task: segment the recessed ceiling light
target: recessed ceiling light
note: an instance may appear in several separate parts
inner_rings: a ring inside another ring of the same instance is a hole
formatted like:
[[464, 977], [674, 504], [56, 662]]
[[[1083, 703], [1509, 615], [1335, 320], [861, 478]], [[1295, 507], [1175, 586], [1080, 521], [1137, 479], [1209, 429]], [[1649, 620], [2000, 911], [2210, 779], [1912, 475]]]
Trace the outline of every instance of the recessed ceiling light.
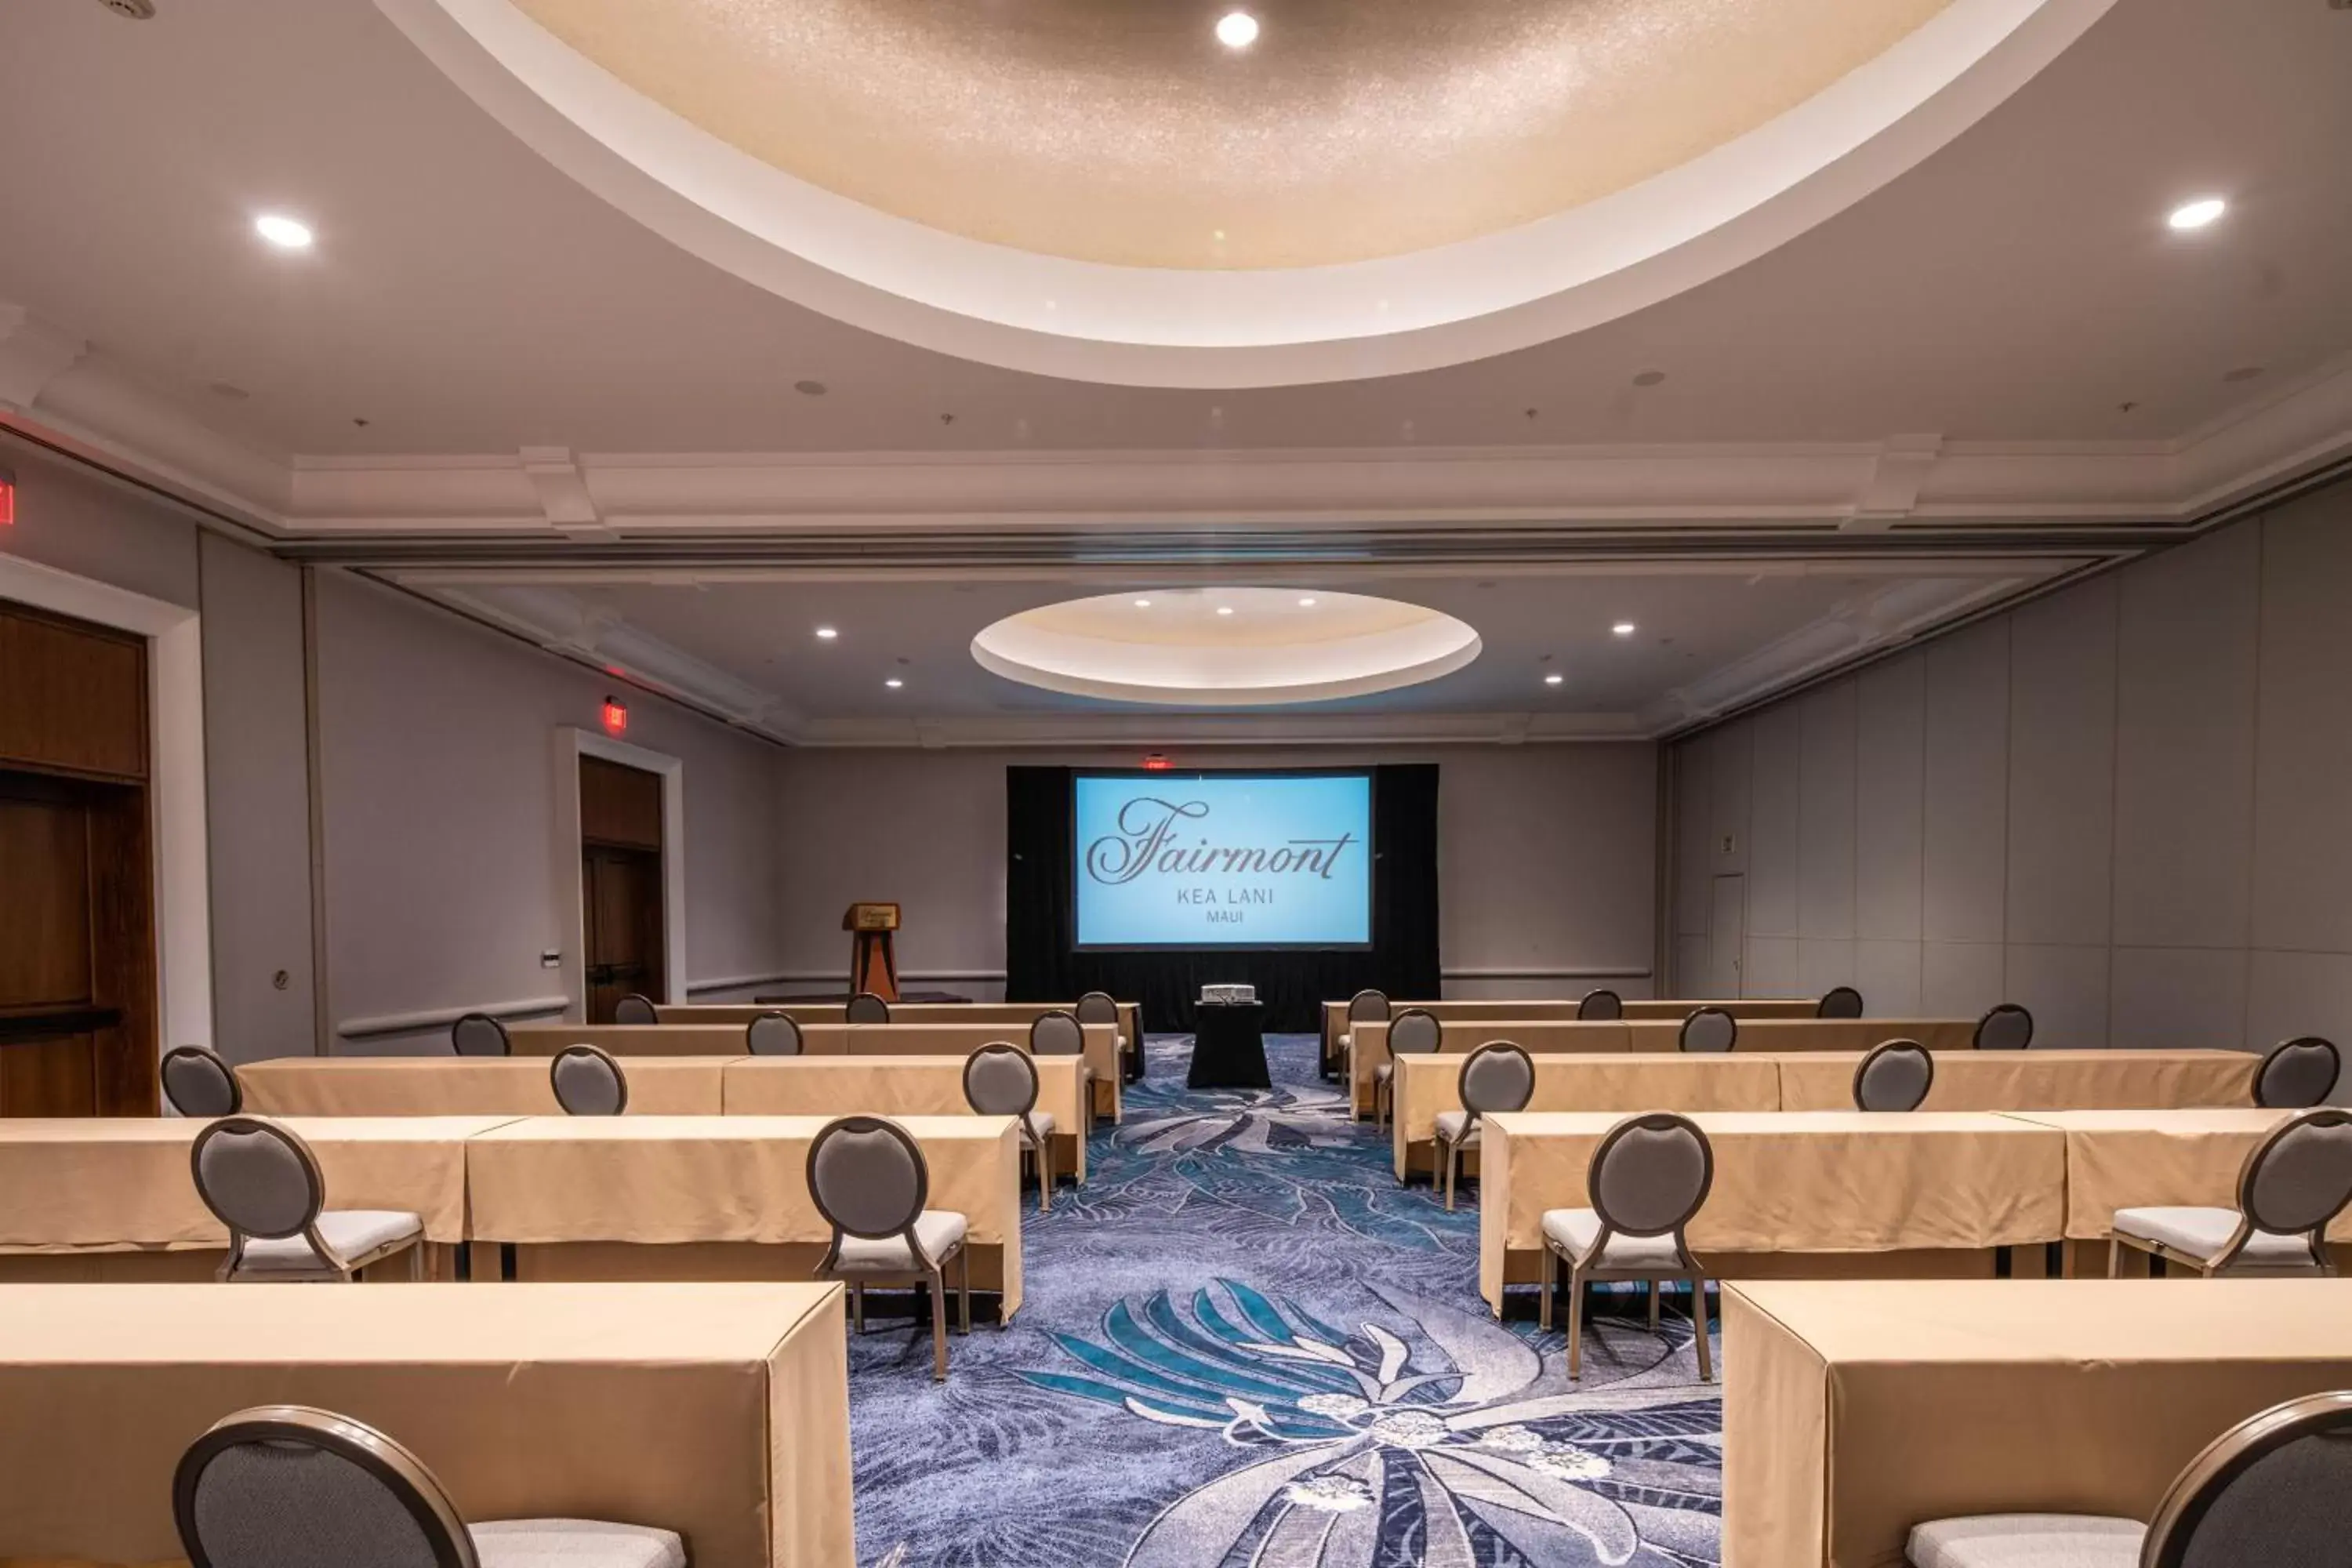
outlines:
[[1147, 597], [1139, 597], [1132, 601], [1134, 607], [1140, 609], [1151, 607], [1152, 601]]
[[1558, 673], [1552, 673], [1544, 677], [1544, 683], [1549, 686], [1558, 686], [1564, 683], [1564, 675]]
[[892, 689], [902, 689], [905, 683], [903, 679], [895, 677], [887, 679], [885, 682], [886, 688]]
[[1297, 601], [1299, 607], [1314, 607], [1318, 601], [1313, 596], [1302, 596]]
[[2222, 216], [2226, 209], [2226, 204], [2221, 198], [2208, 196], [2189, 201], [2173, 209], [2167, 219], [2169, 227], [2179, 231], [2200, 229], [2211, 224]]
[[1633, 379], [1633, 384], [1637, 386], [1647, 387], [1662, 384], [1666, 378], [1666, 374], [1662, 371], [1652, 369], [1637, 373]]
[[833, 640], [838, 637], [837, 629], [832, 626], [826, 626], [814, 628], [814, 636], [821, 640]]
[[1221, 616], [1229, 616], [1235, 614], [1232, 606], [1217, 606], [1215, 613]]
[[309, 226], [292, 217], [278, 214], [264, 214], [255, 219], [255, 228], [262, 238], [279, 248], [292, 250], [307, 249], [313, 245], [314, 234]]
[[1255, 16], [1244, 11], [1236, 10], [1225, 14], [1216, 24], [1215, 31], [1218, 40], [1230, 49], [1239, 50], [1246, 48], [1254, 43], [1259, 36], [1260, 25]]
[[2225, 373], [2222, 379], [2225, 383], [2242, 383], [2254, 379], [2263, 374], [2263, 366], [2239, 366]]
[[1612, 626], [1612, 635], [1621, 637], [1629, 637], [1635, 634], [1637, 627], [1633, 622], [1618, 622]]
[[819, 397], [825, 395], [829, 390], [826, 384], [822, 382], [814, 380], [799, 380], [794, 384], [794, 390], [803, 395]]

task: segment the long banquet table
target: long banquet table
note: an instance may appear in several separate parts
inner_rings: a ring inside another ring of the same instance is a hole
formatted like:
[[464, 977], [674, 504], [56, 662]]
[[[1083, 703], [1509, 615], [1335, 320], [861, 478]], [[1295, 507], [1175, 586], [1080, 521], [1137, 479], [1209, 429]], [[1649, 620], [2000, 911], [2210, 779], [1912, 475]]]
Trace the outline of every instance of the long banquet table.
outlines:
[[[1568, 1110], [1631, 1113], [1662, 1110], [1772, 1111], [1780, 1109], [1780, 1058], [1740, 1054], [1628, 1053], [1620, 1055], [1534, 1055], [1535, 1084], [1528, 1112]], [[1391, 1129], [1393, 1168], [1402, 1181], [1416, 1167], [1429, 1167], [1437, 1115], [1460, 1108], [1459, 1078], [1465, 1057], [1450, 1053], [1396, 1058]]]
[[[731, 1115], [830, 1116], [869, 1113], [896, 1119], [971, 1114], [962, 1089], [966, 1055], [942, 1056], [824, 1056], [744, 1058], [727, 1063], [723, 1082], [725, 1110]], [[1066, 1174], [1082, 1183], [1085, 1178], [1087, 1148], [1077, 1057], [1033, 1057], [1039, 1077], [1038, 1110], [1053, 1116], [1053, 1158], [1056, 1180]]]
[[[235, 1068], [249, 1112], [276, 1116], [562, 1115], [552, 1091], [549, 1057], [474, 1058], [436, 1056], [362, 1058], [298, 1057], [247, 1063]], [[627, 1115], [721, 1113], [723, 1069], [733, 1055], [633, 1058], [621, 1063], [628, 1089]]]
[[[2065, 1219], [2066, 1139], [2056, 1130], [1991, 1112], [1705, 1112], [1690, 1115], [1710, 1140], [1716, 1161], [1713, 1189], [1687, 1233], [1691, 1247], [1712, 1273], [1734, 1279], [1759, 1272], [1990, 1273], [1995, 1248], [2059, 1240]], [[1496, 1114], [1483, 1118], [1479, 1289], [1499, 1316], [1506, 1285], [1538, 1279], [1541, 1214], [1550, 1209], [1589, 1206], [1585, 1179], [1593, 1150], [1623, 1116], [1588, 1112]]]
[[[547, 1118], [511, 1121], [479, 1134], [467, 1147], [474, 1238], [515, 1247], [519, 1279], [805, 1279], [832, 1233], [815, 1208], [805, 1177], [808, 1151], [825, 1117], [722, 1116], [719, 1117]], [[920, 1146], [929, 1171], [928, 1207], [967, 1215], [973, 1289], [1001, 1292], [1001, 1318], [1009, 1321], [1022, 1300], [1018, 1132], [1013, 1118], [959, 1116], [897, 1118]]]
[[[1442, 1022], [1473, 1024], [1486, 1020], [1576, 1021], [1581, 998], [1525, 999], [1490, 999], [1391, 1000], [1391, 1014], [1412, 1008], [1427, 1009]], [[1816, 1016], [1817, 998], [1755, 998], [1710, 1001], [1679, 999], [1624, 998], [1620, 1002], [1623, 1020], [1679, 1021], [1699, 1007], [1722, 1007], [1739, 1019], [1809, 1019]], [[1325, 1001], [1320, 1009], [1321, 1058], [1328, 1069], [1342, 1058], [1342, 1037], [1350, 1032], [1347, 1001]]]
[[2289, 1397], [2352, 1386], [2352, 1280], [2223, 1279], [2196, 1284], [2096, 1280], [1750, 1282], [1724, 1289], [1724, 1559], [1727, 1568], [1899, 1564], [1912, 1524], [1958, 1514], [2062, 1511], [2147, 1519], [2179, 1470], [2231, 1425]]
[[[0, 1119], [0, 1279], [98, 1279], [206, 1275], [226, 1245], [226, 1232], [198, 1198], [191, 1172], [192, 1141], [206, 1123], [193, 1119]], [[467, 1141], [512, 1120], [497, 1116], [285, 1119], [317, 1153], [331, 1206], [417, 1212], [432, 1243], [455, 1245], [467, 1237]]]
[[419, 1455], [467, 1519], [583, 1517], [677, 1530], [698, 1568], [835, 1568], [855, 1562], [845, 1326], [840, 1286], [805, 1283], [680, 1286], [661, 1284], [248, 1289], [204, 1285], [3, 1286], [0, 1300], [0, 1561], [152, 1564], [183, 1556], [171, 1510], [173, 1470], [186, 1446], [223, 1415], [257, 1405], [292, 1403], [323, 1407], [376, 1426]]

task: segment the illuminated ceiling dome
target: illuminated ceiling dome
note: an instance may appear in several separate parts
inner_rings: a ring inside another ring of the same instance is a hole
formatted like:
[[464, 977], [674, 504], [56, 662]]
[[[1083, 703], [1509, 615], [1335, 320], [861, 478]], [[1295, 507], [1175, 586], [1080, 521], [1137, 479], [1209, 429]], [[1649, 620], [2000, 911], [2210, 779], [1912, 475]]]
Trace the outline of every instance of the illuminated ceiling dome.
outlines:
[[378, 0], [459, 83], [573, 175], [709, 260], [858, 325], [992, 363], [1105, 381], [1212, 386], [1339, 379], [1460, 362], [1577, 331], [1715, 276], [1834, 212], [1939, 145], [2028, 78], [2106, 7], [2106, 0], [1257, 0], [1262, 32], [1246, 50], [1218, 42], [1218, 5], [1133, 0]]

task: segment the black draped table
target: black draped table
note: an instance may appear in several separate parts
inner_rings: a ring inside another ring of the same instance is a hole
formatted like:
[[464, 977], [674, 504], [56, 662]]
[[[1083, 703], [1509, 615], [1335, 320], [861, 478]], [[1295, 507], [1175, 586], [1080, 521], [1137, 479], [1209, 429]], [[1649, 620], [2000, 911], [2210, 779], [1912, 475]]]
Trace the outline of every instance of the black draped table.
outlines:
[[1263, 1039], [1264, 1004], [1258, 1003], [1202, 1003], [1196, 1007], [1195, 1045], [1187, 1083], [1192, 1089], [1224, 1087], [1271, 1089]]

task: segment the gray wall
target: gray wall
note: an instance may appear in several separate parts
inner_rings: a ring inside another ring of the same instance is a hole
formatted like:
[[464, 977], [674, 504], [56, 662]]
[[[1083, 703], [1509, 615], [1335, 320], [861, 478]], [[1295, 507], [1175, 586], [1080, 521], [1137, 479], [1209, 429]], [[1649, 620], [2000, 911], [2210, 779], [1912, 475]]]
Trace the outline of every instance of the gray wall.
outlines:
[[2180, 549], [2056, 595], [1675, 745], [1672, 907], [1676, 990], [1694, 991], [1721, 963], [1710, 928], [1716, 877], [1745, 878], [1747, 994], [1810, 994], [1851, 982], [1878, 1014], [1973, 1015], [2005, 998], [2034, 1011], [2042, 1045], [2261, 1046], [2305, 1031], [2352, 1042], [2352, 487], [2336, 486]]
[[[1440, 764], [1441, 946], [1448, 995], [1559, 995], [1601, 981], [1478, 975], [1477, 971], [1605, 971], [1624, 994], [1651, 994], [1655, 903], [1656, 749], [1648, 743], [1367, 750], [1217, 751], [1182, 756], [1184, 764], [1214, 767], [1326, 766], [1429, 761]], [[786, 909], [782, 946], [786, 967], [815, 983], [840, 985], [847, 971], [849, 938], [838, 929], [841, 910], [856, 900], [898, 900], [906, 913], [897, 949], [903, 976], [987, 998], [999, 995], [1004, 962], [1005, 770], [1009, 765], [1135, 766], [1139, 756], [1130, 749], [1115, 752], [802, 750], [787, 754], [782, 771]]]

